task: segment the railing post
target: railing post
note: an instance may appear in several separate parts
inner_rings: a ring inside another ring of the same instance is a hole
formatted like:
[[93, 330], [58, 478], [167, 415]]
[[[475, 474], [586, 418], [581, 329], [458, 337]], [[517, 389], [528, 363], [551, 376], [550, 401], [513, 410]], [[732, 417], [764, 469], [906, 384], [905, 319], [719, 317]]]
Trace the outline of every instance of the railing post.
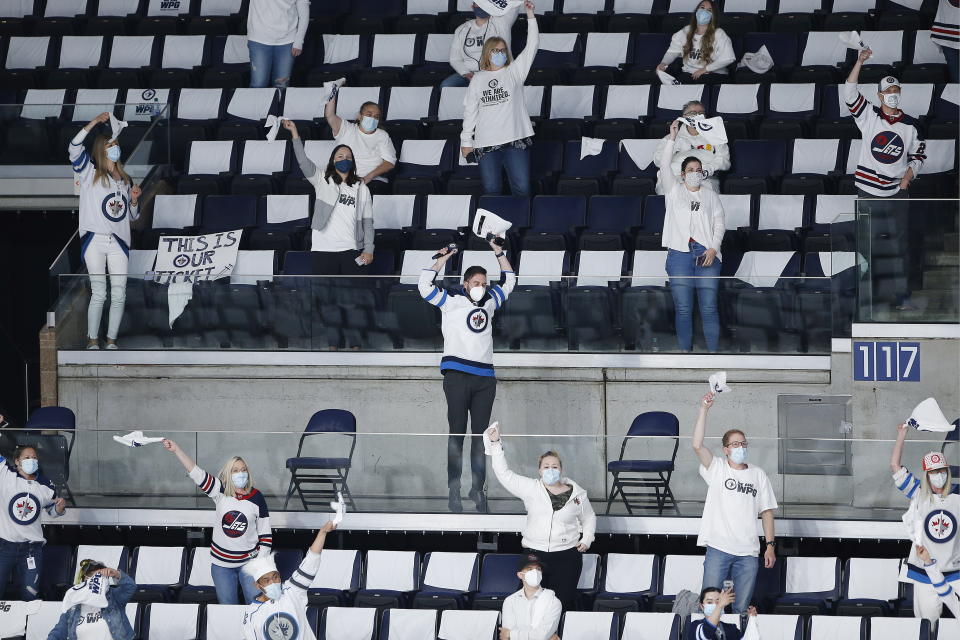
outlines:
[[40, 376], [41, 406], [58, 406], [58, 369], [56, 328], [46, 324], [39, 333]]

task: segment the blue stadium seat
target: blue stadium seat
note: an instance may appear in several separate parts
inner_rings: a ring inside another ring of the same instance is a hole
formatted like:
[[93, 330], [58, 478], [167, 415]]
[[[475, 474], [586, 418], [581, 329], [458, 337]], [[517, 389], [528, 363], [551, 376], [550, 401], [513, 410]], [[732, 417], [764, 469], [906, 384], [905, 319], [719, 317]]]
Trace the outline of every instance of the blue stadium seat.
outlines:
[[774, 611], [778, 613], [806, 615], [822, 615], [831, 610], [834, 603], [839, 599], [841, 583], [841, 566], [838, 558], [785, 557], [784, 585], [793, 584], [801, 591], [790, 592], [785, 586], [782, 596], [776, 600]]
[[282, 581], [286, 581], [290, 579], [299, 566], [302, 561], [305, 553], [299, 549], [274, 549], [273, 556]]
[[585, 230], [579, 237], [578, 248], [584, 250], [625, 249], [628, 244], [628, 231], [641, 225], [642, 198], [633, 196], [594, 196], [590, 198]]
[[837, 615], [868, 616], [885, 616], [894, 614], [896, 602], [899, 598], [898, 589], [898, 579], [900, 571], [901, 560], [896, 558], [849, 558], [844, 563], [844, 567], [840, 597], [835, 609]]
[[[484, 209], [491, 212], [512, 223], [511, 229], [507, 232], [508, 248], [519, 248], [521, 235], [530, 224], [530, 217], [531, 199], [527, 197], [511, 196], [481, 196], [477, 202], [477, 209]], [[472, 249], [484, 249], [488, 246], [485, 241], [471, 234], [468, 241], [468, 247]]]
[[530, 157], [531, 183], [536, 194], [548, 194], [553, 193], [554, 184], [557, 176], [562, 172], [564, 151], [562, 142], [555, 140], [539, 140], [532, 147]]
[[793, 252], [760, 251], [745, 254], [736, 274], [738, 280], [724, 293], [734, 308], [731, 326], [734, 340], [740, 351], [757, 353], [766, 352], [779, 353], [797, 351], [800, 346], [795, 315], [795, 287], [799, 283], [800, 267], [800, 254]]
[[437, 634], [439, 613], [433, 610], [412, 610], [386, 609], [381, 612], [378, 640], [395, 640], [399, 638], [416, 637], [433, 637]]
[[625, 349], [630, 350], [656, 351], [667, 350], [675, 343], [674, 314], [672, 297], [667, 287], [667, 278], [665, 268], [666, 250], [658, 247], [658, 250], [636, 251], [633, 256], [632, 277], [627, 288], [623, 290], [620, 321]]
[[665, 215], [665, 203], [664, 196], [658, 195], [645, 196], [643, 208], [642, 224], [633, 234], [634, 246], [635, 250], [650, 250], [659, 251], [662, 247], [661, 241]]
[[325, 549], [321, 557], [321, 563], [316, 576], [308, 591], [308, 600], [311, 605], [320, 606], [344, 606], [348, 601], [349, 596], [358, 590], [360, 585], [361, 563], [361, 553], [355, 550]]
[[472, 609], [500, 610], [506, 597], [517, 591], [520, 586], [520, 581], [517, 577], [517, 566], [523, 556], [519, 554], [508, 554], [488, 553], [483, 556], [478, 586], [472, 602]]
[[414, 594], [421, 587], [421, 557], [419, 552], [409, 551], [382, 551], [372, 550], [367, 552], [361, 586], [355, 597], [354, 607], [374, 607], [379, 609], [392, 608], [402, 608], [409, 605]]
[[[43, 570], [40, 577], [39, 591], [43, 600], [60, 600], [68, 587], [72, 585], [75, 577], [71, 572], [71, 568], [74, 564], [73, 559], [74, 547], [66, 545], [45, 544], [43, 548]], [[14, 598], [19, 598], [19, 594], [15, 594]]]
[[141, 639], [146, 640], [163, 640], [174, 637], [195, 638], [199, 636], [200, 626], [200, 605], [195, 603], [172, 603], [154, 602], [145, 607], [141, 621]]
[[724, 193], [768, 193], [775, 188], [776, 183], [785, 172], [787, 152], [785, 140], [769, 140], [751, 141], [739, 140], [732, 143], [731, 154], [732, 164], [730, 172], [723, 182]]
[[186, 581], [186, 562], [187, 552], [184, 547], [148, 547], [142, 546], [134, 549], [130, 563], [130, 573], [138, 585], [133, 598], [134, 602], [173, 602], [177, 592]]
[[567, 611], [562, 615], [559, 631], [564, 637], [571, 638], [583, 637], [606, 638], [610, 640], [617, 640], [619, 628], [619, 616], [613, 612], [597, 612]]
[[779, 77], [786, 77], [798, 61], [798, 51], [799, 47], [797, 35], [792, 33], [754, 33], [743, 34], [742, 47], [744, 52], [758, 52], [762, 47], [766, 47], [774, 63], [773, 68], [765, 73], [759, 74], [744, 66], [736, 70], [735, 75], [736, 81], [748, 83], [757, 82], [775, 82]]
[[660, 82], [655, 72], [656, 67], [660, 62], [670, 43], [671, 35], [664, 33], [633, 33], [634, 48], [633, 55], [633, 66], [625, 73], [624, 84], [646, 84], [655, 85]]
[[533, 199], [531, 215], [531, 226], [524, 236], [522, 248], [526, 250], [565, 250], [574, 246], [574, 240], [581, 227], [585, 224], [587, 198], [579, 196], [538, 196]]
[[211, 556], [209, 547], [195, 547], [189, 551], [190, 560], [189, 564], [190, 568], [185, 583], [179, 592], [178, 601], [186, 603], [216, 603], [218, 599], [211, 572]]
[[433, 552], [425, 554], [423, 564], [422, 586], [413, 599], [413, 607], [443, 610], [451, 608], [466, 608], [469, 594], [474, 592], [478, 589], [479, 553], [461, 553]]
[[202, 232], [207, 233], [229, 231], [243, 228], [249, 229], [257, 226], [257, 200], [256, 196], [238, 195], [208, 195], [204, 199], [200, 225]]
[[589, 155], [581, 159], [581, 149], [582, 145], [580, 140], [571, 140], [566, 143], [564, 151], [564, 172], [557, 183], [557, 195], [588, 196], [598, 195], [606, 191], [610, 176], [616, 173], [618, 158], [618, 144], [614, 141], [605, 141], [599, 154], [595, 155]]

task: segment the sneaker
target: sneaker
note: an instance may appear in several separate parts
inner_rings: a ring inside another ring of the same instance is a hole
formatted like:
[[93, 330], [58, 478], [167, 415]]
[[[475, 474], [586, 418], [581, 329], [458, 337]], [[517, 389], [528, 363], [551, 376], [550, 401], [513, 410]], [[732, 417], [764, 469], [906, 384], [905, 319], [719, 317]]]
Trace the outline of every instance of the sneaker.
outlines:
[[462, 513], [463, 509], [462, 502], [459, 490], [451, 489], [449, 491], [448, 506], [450, 511], [454, 513]]
[[118, 345], [114, 342], [108, 342], [105, 348], [108, 350], [118, 350]]
[[482, 513], [487, 513], [487, 503], [484, 491], [471, 490], [468, 496], [475, 504], [477, 512]]
[[88, 344], [86, 348], [88, 350], [99, 350], [100, 348], [99, 343], [95, 341], [91, 341], [93, 342], [88, 342]]

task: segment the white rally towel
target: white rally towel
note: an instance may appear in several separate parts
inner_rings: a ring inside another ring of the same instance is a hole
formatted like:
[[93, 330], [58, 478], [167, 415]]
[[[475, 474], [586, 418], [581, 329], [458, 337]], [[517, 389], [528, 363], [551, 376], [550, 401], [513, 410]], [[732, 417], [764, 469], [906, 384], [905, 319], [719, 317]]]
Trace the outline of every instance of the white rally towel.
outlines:
[[286, 119], [271, 114], [267, 116], [264, 127], [269, 129], [265, 139], [268, 141], [275, 141], [279, 131], [282, 121]]
[[27, 617], [38, 612], [41, 607], [41, 600], [34, 600], [29, 602], [17, 601], [0, 601], [0, 638], [26, 636], [26, 627]]
[[337, 501], [329, 502], [334, 514], [332, 521], [334, 525], [338, 525], [343, 521], [346, 507], [341, 492], [337, 492]]
[[493, 239], [489, 236], [494, 236], [500, 238], [505, 238], [506, 232], [511, 228], [512, 223], [485, 209], [478, 208], [475, 215], [472, 227], [473, 233], [478, 237], [484, 240]]
[[721, 393], [730, 392], [731, 388], [726, 384], [727, 378], [727, 371], [720, 371], [709, 376], [709, 382], [711, 393]]
[[482, 437], [485, 451], [485, 455], [493, 455], [493, 442], [490, 438], [489, 434], [492, 429], [498, 428], [499, 423], [498, 421], [491, 424], [488, 429], [483, 432]]
[[682, 83], [673, 76], [663, 71], [658, 69], [656, 73], [658, 77], [661, 81], [663, 85], [679, 85]]
[[752, 71], [759, 74], [763, 74], [770, 70], [774, 66], [774, 62], [766, 46], [764, 44], [757, 52], [749, 53], [745, 53], [740, 63], [738, 65], [738, 69], [745, 66]]
[[109, 118], [111, 129], [111, 137], [108, 142], [116, 141], [122, 130], [124, 128], [128, 126], [128, 122], [119, 120], [110, 112]]
[[324, 102], [328, 102], [334, 98], [335, 98], [338, 92], [339, 88], [345, 84], [347, 78], [341, 78], [336, 80], [324, 82], [323, 87], [324, 92], [327, 96]]
[[756, 616], [748, 616], [747, 621], [748, 619], [747, 627], [742, 637], [743, 640], [760, 640], [759, 628]]
[[906, 421], [908, 425], [920, 431], [943, 432], [952, 432], [956, 426], [948, 422], [935, 399], [931, 397], [926, 399], [914, 408], [909, 419]]
[[114, 441], [129, 447], [140, 447], [149, 444], [160, 442], [165, 438], [161, 437], [145, 437], [142, 431], [133, 431], [123, 436], [113, 436]]
[[704, 118], [691, 118], [682, 116], [677, 119], [683, 124], [687, 125], [696, 129], [702, 137], [704, 143], [713, 145], [726, 144], [728, 140], [722, 117]]
[[523, 4], [522, 0], [475, 0], [475, 3], [479, 8], [493, 16], [502, 16], [512, 8]]
[[77, 605], [86, 605], [99, 608], [105, 608], [109, 605], [106, 595], [110, 585], [110, 579], [98, 573], [86, 580], [74, 586], [65, 593], [61, 610], [65, 612]]
[[586, 156], [598, 155], [602, 150], [605, 139], [592, 138], [588, 137], [581, 137], [581, 145], [580, 160], [583, 160]]
[[861, 51], [871, 48], [861, 39], [860, 34], [856, 31], [851, 31], [847, 32], [842, 32], [838, 34], [839, 40], [849, 48]]

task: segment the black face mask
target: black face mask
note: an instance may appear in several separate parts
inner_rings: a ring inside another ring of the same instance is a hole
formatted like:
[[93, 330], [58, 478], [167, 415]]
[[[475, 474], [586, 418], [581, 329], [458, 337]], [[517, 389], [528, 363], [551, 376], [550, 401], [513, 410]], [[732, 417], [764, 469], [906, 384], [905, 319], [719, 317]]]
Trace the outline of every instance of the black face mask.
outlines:
[[476, 18], [481, 19], [485, 19], [490, 17], [489, 13], [478, 7], [474, 7], [473, 12]]

